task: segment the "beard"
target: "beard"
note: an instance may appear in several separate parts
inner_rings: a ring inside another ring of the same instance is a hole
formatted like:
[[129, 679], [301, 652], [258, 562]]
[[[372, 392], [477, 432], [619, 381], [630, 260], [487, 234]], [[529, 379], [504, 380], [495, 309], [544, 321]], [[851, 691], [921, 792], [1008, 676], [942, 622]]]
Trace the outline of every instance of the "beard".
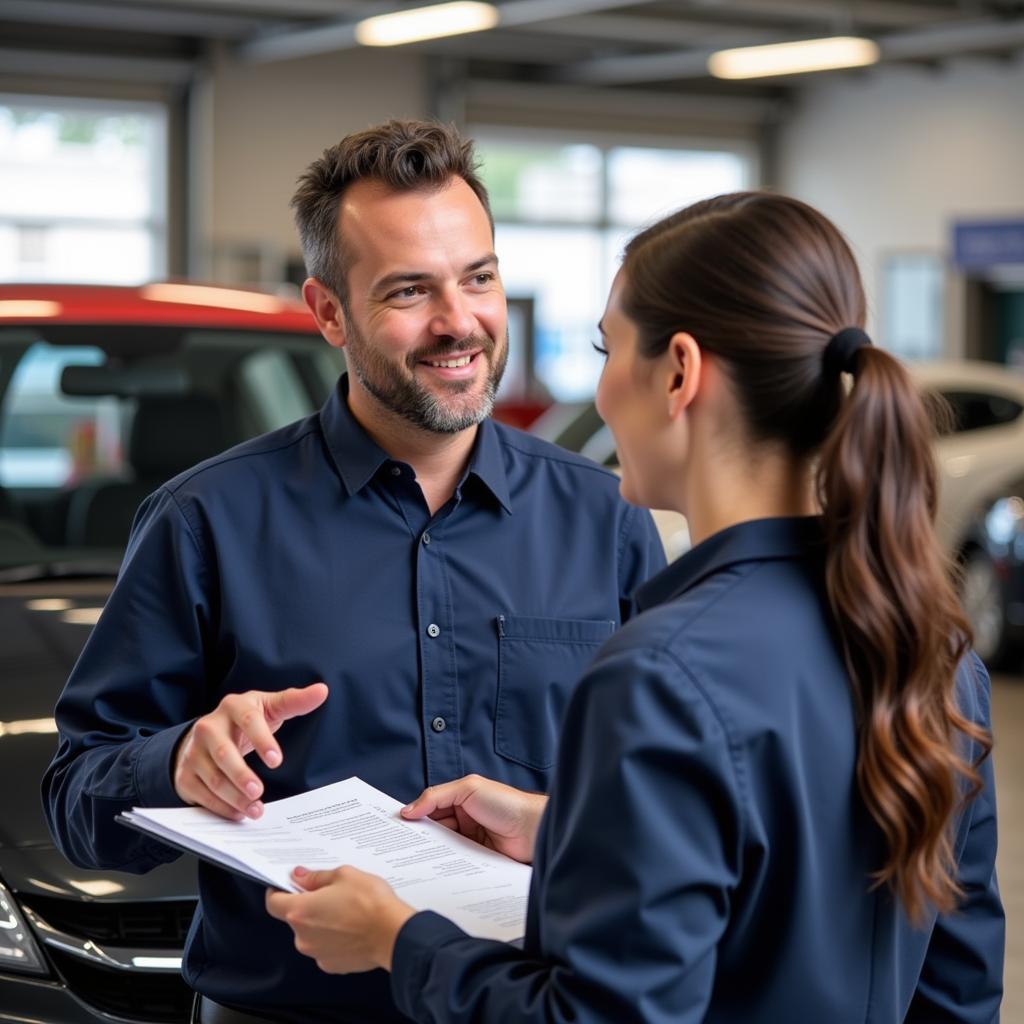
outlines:
[[[347, 341], [346, 352], [347, 363], [364, 389], [385, 408], [422, 430], [437, 434], [453, 434], [477, 425], [491, 414], [508, 358], [508, 333], [501, 344], [486, 335], [472, 335], [411, 353], [406, 358], [405, 370], [388, 360], [359, 331], [346, 316]], [[415, 377], [416, 366], [423, 360], [456, 359], [461, 353], [480, 349], [477, 358], [486, 360], [488, 369], [482, 390], [474, 392], [478, 385], [477, 379], [461, 381], [439, 381], [444, 393], [438, 394], [421, 384]]]

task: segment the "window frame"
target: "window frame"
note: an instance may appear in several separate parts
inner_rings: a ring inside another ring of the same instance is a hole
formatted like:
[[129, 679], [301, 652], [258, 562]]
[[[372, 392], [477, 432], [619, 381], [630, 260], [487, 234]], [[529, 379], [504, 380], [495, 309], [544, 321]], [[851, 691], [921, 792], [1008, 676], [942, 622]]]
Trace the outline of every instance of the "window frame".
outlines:
[[[653, 135], [644, 133], [594, 132], [582, 129], [565, 130], [487, 124], [480, 122], [471, 125], [466, 132], [476, 141], [478, 157], [484, 158], [487, 146], [516, 145], [535, 148], [583, 145], [595, 148], [600, 157], [598, 216], [591, 218], [494, 216], [496, 232], [502, 227], [575, 232], [592, 234], [598, 247], [598, 271], [608, 279], [601, 281], [599, 291], [607, 292], [620, 252], [612, 252], [609, 247], [614, 235], [633, 235], [651, 221], [629, 224], [611, 218], [610, 155], [620, 149], [662, 150], [673, 153], [698, 152], [730, 153], [737, 157], [745, 168], [743, 189], [761, 188], [765, 164], [762, 149], [758, 142], [746, 136], [719, 136], [699, 134]], [[537, 370], [537, 346], [530, 354], [526, 377], [527, 392], [552, 391], [558, 401], [576, 402], [584, 395], [573, 393], [572, 385], [557, 384], [554, 377], [541, 378]], [[526, 298], [517, 287], [508, 293], [519, 298]], [[592, 321], [596, 324], [601, 312], [595, 308]], [[486, 181], [485, 165], [480, 176]]]

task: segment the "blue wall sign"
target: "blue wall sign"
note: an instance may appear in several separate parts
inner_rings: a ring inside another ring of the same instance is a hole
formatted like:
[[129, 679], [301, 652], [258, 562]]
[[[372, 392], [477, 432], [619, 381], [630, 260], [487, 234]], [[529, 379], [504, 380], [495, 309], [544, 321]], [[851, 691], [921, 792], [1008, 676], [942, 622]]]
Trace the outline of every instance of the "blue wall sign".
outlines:
[[953, 226], [954, 236], [954, 264], [966, 268], [986, 268], [1011, 264], [1024, 264], [1024, 220], [994, 220], [989, 221], [955, 222]]

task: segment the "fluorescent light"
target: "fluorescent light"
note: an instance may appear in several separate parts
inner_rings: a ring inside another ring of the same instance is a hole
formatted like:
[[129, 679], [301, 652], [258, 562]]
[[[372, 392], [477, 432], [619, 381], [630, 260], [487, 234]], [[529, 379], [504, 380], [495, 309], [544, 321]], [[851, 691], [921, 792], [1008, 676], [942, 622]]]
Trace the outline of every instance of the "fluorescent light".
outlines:
[[499, 22], [499, 12], [491, 3], [461, 1], [451, 2], [363, 19], [355, 27], [355, 40], [365, 46], [391, 46], [491, 29]]
[[0, 317], [7, 318], [21, 317], [26, 318], [51, 318], [60, 315], [63, 306], [59, 302], [40, 300], [2, 300], [0, 304]]
[[811, 72], [869, 65], [879, 61], [879, 47], [871, 40], [855, 37], [832, 37], [731, 49], [716, 52], [708, 59], [708, 69], [715, 77], [727, 79], [755, 78]]
[[276, 297], [255, 292], [207, 286], [170, 283], [149, 284], [140, 289], [140, 295], [145, 299], [151, 301], [220, 307], [262, 313], [276, 313], [284, 309], [284, 303]]

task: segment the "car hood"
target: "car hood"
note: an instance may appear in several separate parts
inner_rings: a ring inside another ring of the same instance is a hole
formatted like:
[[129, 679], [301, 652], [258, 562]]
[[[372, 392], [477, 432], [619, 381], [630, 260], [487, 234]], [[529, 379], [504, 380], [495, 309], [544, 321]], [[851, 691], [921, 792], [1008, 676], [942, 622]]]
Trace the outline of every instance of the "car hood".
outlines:
[[92, 623], [106, 599], [114, 581], [109, 578], [0, 583], [0, 751], [0, 779], [4, 780], [0, 829], [0, 875], [13, 889], [86, 898], [109, 895], [118, 899], [146, 899], [158, 895], [168, 898], [192, 896], [195, 892], [195, 863], [188, 857], [141, 877], [115, 872], [97, 872], [74, 868], [54, 847], [41, 810], [40, 781], [56, 749], [57, 737], [53, 716], [54, 705], [90, 631]]
[[88, 870], [74, 867], [50, 844], [33, 847], [0, 848], [0, 880], [20, 895], [39, 895], [64, 897], [81, 900], [147, 901], [154, 899], [168, 900], [194, 898], [197, 892], [196, 863], [194, 858], [185, 856], [142, 875], [135, 875], [117, 871]]

